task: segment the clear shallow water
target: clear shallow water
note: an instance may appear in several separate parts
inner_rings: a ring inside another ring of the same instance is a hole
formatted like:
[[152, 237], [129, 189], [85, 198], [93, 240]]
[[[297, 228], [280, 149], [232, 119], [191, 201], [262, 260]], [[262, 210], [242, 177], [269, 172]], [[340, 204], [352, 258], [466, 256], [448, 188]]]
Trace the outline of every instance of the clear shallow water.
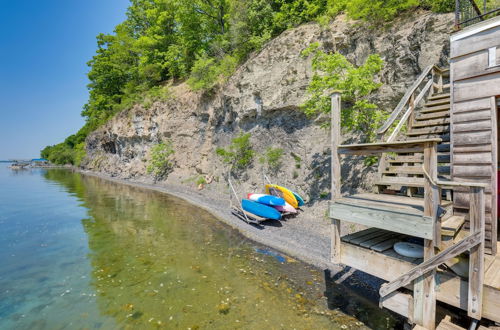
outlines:
[[175, 198], [62, 170], [40, 170], [12, 171], [0, 163], [0, 308], [0, 329], [7, 329], [154, 328], [205, 329], [332, 329], [391, 328], [398, 325], [397, 321], [367, 301], [326, 280], [323, 272], [254, 244], [219, 222], [206, 212]]

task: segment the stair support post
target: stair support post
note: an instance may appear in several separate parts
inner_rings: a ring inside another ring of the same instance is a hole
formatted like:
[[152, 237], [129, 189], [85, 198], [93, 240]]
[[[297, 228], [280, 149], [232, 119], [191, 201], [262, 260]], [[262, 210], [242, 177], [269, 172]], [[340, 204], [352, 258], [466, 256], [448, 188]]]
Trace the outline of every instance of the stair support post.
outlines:
[[471, 234], [480, 232], [480, 244], [477, 245], [470, 249], [469, 264], [468, 300], [468, 316], [477, 320], [481, 320], [482, 314], [483, 284], [484, 278], [484, 250], [485, 228], [485, 206], [484, 187], [470, 187], [470, 230]]
[[[331, 95], [331, 202], [333, 203], [341, 197], [341, 171], [340, 156], [338, 152], [338, 147], [341, 143], [341, 129], [340, 125], [341, 117], [341, 95], [339, 91], [334, 91]], [[335, 264], [341, 264], [341, 228], [340, 220], [332, 218], [331, 231], [331, 262]]]
[[[436, 302], [435, 283], [435, 269], [428, 272], [414, 281], [414, 322], [419, 325], [431, 330], [435, 329]], [[437, 177], [437, 143], [426, 143], [424, 150], [424, 167], [431, 178], [425, 178], [424, 185], [424, 216], [432, 217], [434, 220], [437, 213], [436, 199], [438, 201], [438, 188], [432, 184], [431, 179], [436, 181]], [[428, 260], [435, 255], [435, 244], [434, 240], [424, 239], [424, 261]], [[433, 236], [435, 238], [438, 236], [435, 232]], [[435, 225], [434, 231], [438, 230]]]
[[409, 131], [411, 130], [414, 119], [415, 109], [415, 93], [413, 93], [410, 98], [409, 103], [409, 107], [411, 108], [407, 123], [407, 131]]

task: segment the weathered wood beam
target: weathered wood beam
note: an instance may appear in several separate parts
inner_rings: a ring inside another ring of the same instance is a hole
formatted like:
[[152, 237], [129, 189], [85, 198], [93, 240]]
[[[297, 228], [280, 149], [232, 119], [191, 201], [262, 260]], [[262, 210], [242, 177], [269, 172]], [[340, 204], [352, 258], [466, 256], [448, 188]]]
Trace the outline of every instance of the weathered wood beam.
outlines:
[[[333, 92], [331, 95], [331, 171], [331, 198], [333, 202], [341, 197], [341, 171], [340, 156], [338, 153], [338, 146], [341, 142], [341, 128], [340, 124], [341, 118], [341, 96], [340, 92]], [[341, 241], [341, 225], [339, 219], [333, 218], [331, 226], [331, 259], [332, 263], [339, 264], [341, 263], [340, 257]]]
[[[351, 267], [388, 281], [392, 281], [401, 275], [410, 271], [415, 265], [405, 261], [379, 253], [375, 251], [357, 246], [347, 243], [343, 243], [342, 252], [342, 261]], [[467, 279], [462, 279], [455, 275], [445, 272], [438, 271], [436, 275], [436, 283], [439, 283], [439, 290], [436, 292], [438, 300], [466, 311], [468, 302], [468, 288]], [[500, 322], [500, 289], [486, 285], [484, 287], [484, 294], [483, 317], [487, 318], [493, 321]], [[406, 288], [411, 290], [414, 286], [407, 286]]]
[[484, 271], [484, 248], [485, 226], [485, 205], [484, 188], [478, 187], [472, 187], [470, 195], [470, 207], [469, 211], [470, 215], [470, 230], [474, 235], [478, 235], [481, 243], [471, 248], [469, 259], [469, 280], [468, 311], [468, 316], [480, 321], [482, 314], [483, 286], [485, 269]]
[[481, 242], [481, 236], [479, 232], [474, 234], [470, 235], [461, 241], [444, 250], [430, 259], [422, 263], [411, 270], [407, 273], [388, 283], [382, 285], [379, 292], [382, 297], [384, 297], [400, 288], [410, 284], [415, 279], [449, 260], [449, 259], [467, 251]]
[[424, 217], [420, 214], [414, 214], [402, 211], [396, 208], [390, 209], [389, 208], [377, 207], [362, 202], [356, 203], [353, 202], [345, 203], [341, 200], [330, 205], [330, 217], [332, 218], [359, 224], [370, 227], [374, 227], [408, 235], [429, 239], [433, 237], [434, 224], [429, 217]]
[[[435, 275], [436, 271], [434, 267], [432, 269], [414, 278], [414, 322], [431, 330], [435, 328], [436, 297], [435, 288]], [[424, 156], [423, 169], [426, 174], [424, 182], [424, 217], [430, 217], [435, 222], [437, 214], [436, 192], [437, 186], [433, 183], [437, 178], [437, 142], [424, 142]], [[435, 249], [434, 240], [424, 239], [424, 262], [434, 259]], [[433, 238], [435, 239], [436, 235], [435, 230], [435, 224], [433, 222]], [[440, 224], [438, 234], [440, 236]]]

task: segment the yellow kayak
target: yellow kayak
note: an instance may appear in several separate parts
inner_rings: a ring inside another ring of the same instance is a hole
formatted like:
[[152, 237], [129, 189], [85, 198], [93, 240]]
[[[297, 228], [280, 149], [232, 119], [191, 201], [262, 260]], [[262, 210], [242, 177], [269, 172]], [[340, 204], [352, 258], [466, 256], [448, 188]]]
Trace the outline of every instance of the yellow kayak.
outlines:
[[288, 189], [277, 185], [271, 184], [266, 184], [265, 186], [266, 194], [268, 194], [272, 195], [271, 191], [270, 193], [270, 188], [273, 188], [279, 190], [283, 196], [279, 196], [283, 198], [284, 198], [286, 202], [295, 208], [298, 208], [298, 202], [294, 195], [292, 191], [288, 190]]

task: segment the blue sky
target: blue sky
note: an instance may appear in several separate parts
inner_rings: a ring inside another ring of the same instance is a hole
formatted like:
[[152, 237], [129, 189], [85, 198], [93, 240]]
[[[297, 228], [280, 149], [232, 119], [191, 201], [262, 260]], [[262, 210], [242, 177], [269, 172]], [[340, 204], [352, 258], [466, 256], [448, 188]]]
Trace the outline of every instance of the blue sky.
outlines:
[[96, 36], [100, 33], [111, 33], [116, 25], [125, 19], [125, 13], [129, 3], [127, 0], [0, 0], [0, 159], [37, 157], [43, 147], [61, 142], [68, 136], [76, 132], [84, 123], [80, 113], [88, 97], [86, 74], [88, 70], [86, 63], [94, 55], [96, 48]]

